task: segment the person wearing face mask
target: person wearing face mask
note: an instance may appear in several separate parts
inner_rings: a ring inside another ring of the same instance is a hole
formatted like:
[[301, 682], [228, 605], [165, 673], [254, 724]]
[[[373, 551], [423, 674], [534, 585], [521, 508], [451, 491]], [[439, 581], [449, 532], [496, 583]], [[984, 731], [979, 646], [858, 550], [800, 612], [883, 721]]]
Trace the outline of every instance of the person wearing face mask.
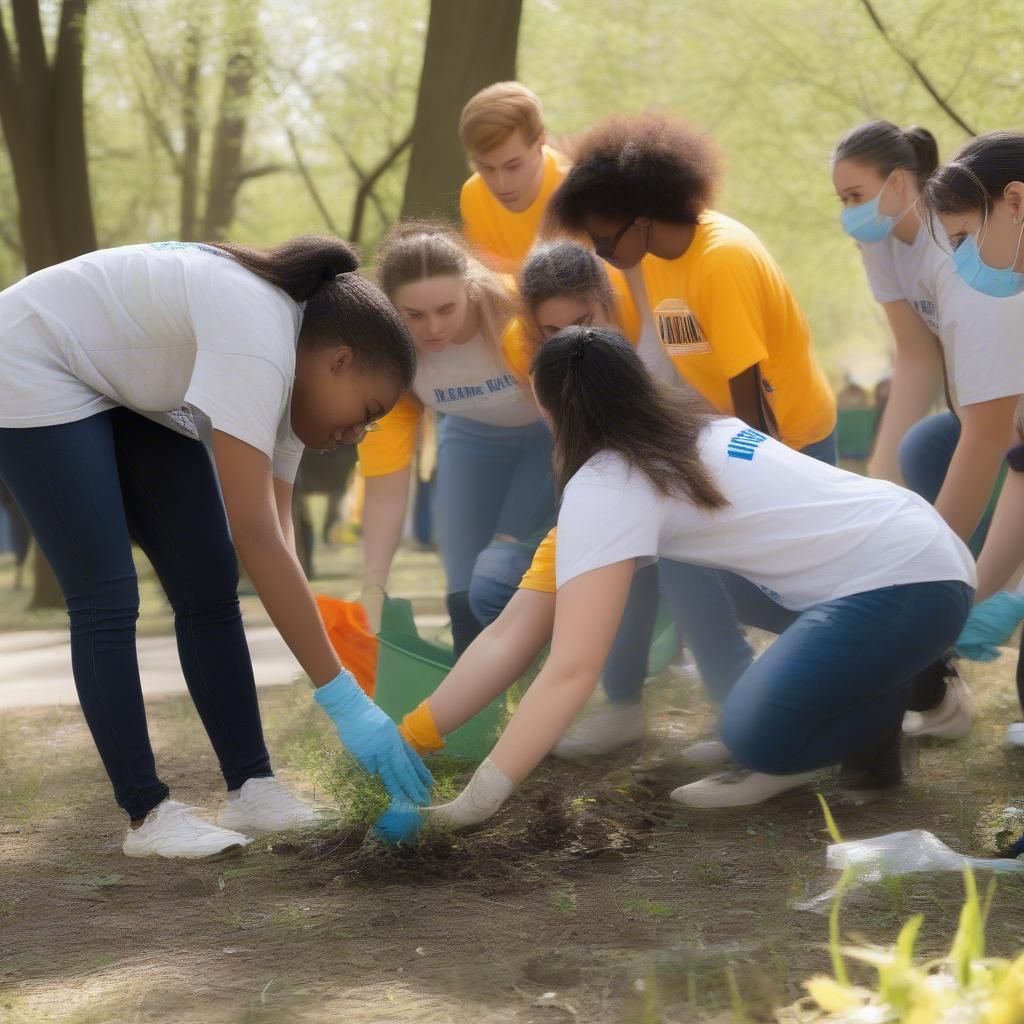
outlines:
[[[165, 242], [101, 250], [40, 271], [0, 293], [0, 477], [18, 503], [62, 588], [70, 620], [72, 668], [82, 709], [119, 803], [131, 822], [122, 850], [130, 857], [200, 858], [246, 845], [249, 836], [312, 823], [318, 816], [276, 783], [264, 743], [253, 673], [237, 597], [239, 557], [283, 639], [316, 686], [315, 699], [334, 721], [344, 744], [364, 768], [380, 774], [394, 798], [426, 798], [431, 776], [388, 718], [368, 699], [335, 655], [297, 557], [291, 516], [292, 484], [305, 445], [322, 451], [357, 442], [396, 402], [414, 375], [415, 357], [408, 330], [380, 290], [355, 272], [359, 261], [348, 244], [330, 237], [303, 236], [264, 251], [236, 245]], [[147, 732], [135, 641], [139, 597], [131, 546], [134, 539], [152, 562], [173, 608], [182, 671], [227, 783], [228, 798], [215, 827], [172, 799], [157, 772]], [[200, 438], [212, 434], [213, 465]]]
[[[582, 137], [575, 148], [575, 164], [548, 204], [552, 227], [589, 236], [600, 257], [624, 273], [642, 318], [640, 351], [648, 339], [668, 367], [657, 375], [692, 387], [719, 412], [730, 414], [812, 457], [835, 463], [835, 399], [814, 354], [807, 322], [778, 266], [752, 230], [709, 207], [719, 178], [719, 155], [707, 137], [671, 118], [650, 115], [607, 119]], [[652, 620], [659, 583], [670, 605], [690, 606], [686, 635], [710, 691], [723, 697], [749, 664], [753, 652], [737, 624], [722, 577], [715, 570], [666, 562], [663, 566], [640, 569], [634, 581], [627, 618], [637, 617], [642, 606]], [[643, 734], [644, 724], [639, 698], [643, 669], [621, 666], [622, 686], [606, 671], [603, 684], [621, 698], [576, 724], [556, 751], [570, 757], [602, 753]], [[777, 632], [786, 627], [771, 596], [735, 580], [736, 593], [747, 590], [747, 621]], [[728, 757], [723, 745], [712, 740], [707, 766]]]
[[870, 475], [903, 484], [897, 448], [908, 430], [932, 411], [943, 390], [943, 367], [937, 310], [938, 286], [942, 273], [951, 274], [947, 258], [923, 225], [917, 206], [922, 186], [938, 165], [938, 149], [933, 135], [920, 126], [904, 129], [886, 121], [876, 120], [861, 124], [844, 134], [836, 144], [830, 160], [833, 185], [842, 204], [841, 224], [845, 233], [857, 241], [871, 291], [884, 310], [896, 344], [890, 396], [878, 430], [869, 468]]
[[516, 543], [534, 535], [553, 520], [554, 508], [550, 435], [524, 382], [528, 355], [522, 350], [519, 334], [508, 327], [516, 304], [502, 279], [475, 259], [463, 238], [443, 224], [409, 220], [396, 226], [383, 241], [377, 256], [377, 279], [408, 325], [418, 357], [415, 379], [396, 407], [360, 446], [360, 460], [366, 483], [363, 536], [363, 603], [376, 630], [391, 565], [403, 531], [417, 428], [425, 408], [444, 415], [439, 425], [435, 510], [456, 654], [464, 650], [482, 627], [468, 603], [475, 562], [492, 543]]
[[459, 201], [464, 233], [482, 261], [502, 273], [517, 273], [537, 236], [549, 197], [561, 182], [570, 164], [564, 156], [547, 145], [540, 101], [534, 93], [518, 82], [501, 82], [490, 85], [473, 96], [462, 110], [459, 127], [460, 139], [475, 172], [463, 185]]
[[[896, 342], [891, 392], [879, 428], [869, 467], [870, 475], [902, 483], [934, 501], [961, 428], [955, 414], [948, 410], [930, 415], [945, 387], [942, 341], [939, 336], [944, 321], [940, 311], [940, 294], [944, 303], [959, 289], [949, 260], [924, 224], [918, 207], [922, 187], [939, 164], [937, 145], [932, 134], [920, 126], [903, 129], [887, 121], [873, 120], [851, 129], [837, 141], [830, 158], [833, 186], [843, 206], [841, 222], [844, 231], [859, 243], [861, 257], [872, 293], [884, 310]], [[910, 733], [956, 739], [968, 734], [975, 720], [969, 692], [958, 676], [953, 659], [946, 659], [920, 680], [906, 724]], [[987, 523], [981, 523], [971, 540], [972, 551], [979, 551]]]
[[[970, 289], [963, 322], [970, 322], [972, 312], [988, 331], [999, 331], [1006, 341], [1002, 348], [981, 348], [976, 358], [992, 360], [993, 365], [982, 364], [975, 372], [988, 382], [987, 392], [1013, 392], [1024, 389], [1020, 336], [1024, 310], [1024, 134], [1002, 131], [977, 137], [966, 145], [926, 183], [923, 194], [924, 206], [942, 240], [948, 242], [957, 279]], [[1024, 616], [1024, 598], [1002, 589], [1024, 560], [1024, 443], [1020, 403], [1016, 403], [1016, 442], [1005, 456], [1009, 470], [978, 563], [979, 580], [976, 604], [957, 646], [968, 657], [994, 658], [996, 646], [1006, 641]], [[1010, 725], [1007, 740], [1024, 746], [1024, 722]], [[1024, 708], [1024, 647], [1016, 670], [1019, 699]], [[958, 366], [973, 365], [975, 355], [964, 348]]]

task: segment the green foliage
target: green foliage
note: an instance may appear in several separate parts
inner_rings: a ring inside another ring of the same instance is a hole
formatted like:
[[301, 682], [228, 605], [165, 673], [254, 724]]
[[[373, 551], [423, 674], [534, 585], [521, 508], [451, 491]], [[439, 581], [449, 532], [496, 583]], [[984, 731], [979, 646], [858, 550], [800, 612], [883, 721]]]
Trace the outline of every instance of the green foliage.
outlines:
[[[726, 175], [717, 205], [757, 231], [785, 270], [810, 320], [817, 349], [834, 379], [853, 369], [870, 382], [888, 363], [887, 328], [865, 285], [855, 246], [841, 234], [827, 166], [831, 146], [845, 129], [872, 116], [930, 127], [947, 156], [965, 136], [871, 23], [861, 0], [697, 0], [684, 4], [674, 0], [524, 0], [518, 76], [542, 96], [552, 141], [564, 142], [610, 111], [669, 110], [712, 133], [726, 156]], [[401, 141], [412, 123], [430, 0], [310, 0], [299, 7], [280, 0], [179, 0], [159, 5], [132, 0], [99, 0], [90, 6], [86, 57], [90, 170], [101, 245], [176, 236], [180, 222], [181, 180], [155, 125], [161, 119], [174, 149], [182, 146], [181, 90], [192, 26], [198, 28], [198, 119], [204, 130], [200, 166], [206, 168], [227, 51], [240, 17], [254, 18], [259, 31], [251, 50], [258, 69], [243, 145], [245, 169], [263, 170], [240, 188], [231, 237], [243, 242], [269, 243], [295, 233], [333, 228], [348, 235], [359, 178]], [[892, 39], [912, 57], [959, 116], [979, 132], [1017, 124], [1024, 49], [1013, 0], [974, 5], [965, 24], [964, 6], [954, 0], [910, 0], [875, 4]], [[362, 243], [370, 252], [401, 204], [408, 153], [384, 172], [366, 209]], [[14, 199], [6, 160], [0, 159], [0, 285], [20, 273]], [[322, 203], [319, 208], [297, 167], [293, 141]]]

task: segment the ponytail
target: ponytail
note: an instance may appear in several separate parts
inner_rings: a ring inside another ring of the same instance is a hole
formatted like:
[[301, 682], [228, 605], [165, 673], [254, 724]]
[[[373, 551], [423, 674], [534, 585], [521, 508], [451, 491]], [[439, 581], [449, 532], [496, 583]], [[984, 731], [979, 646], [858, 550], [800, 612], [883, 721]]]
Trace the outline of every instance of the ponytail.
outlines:
[[332, 236], [304, 234], [265, 250], [229, 243], [211, 243], [212, 247], [226, 252], [242, 267], [283, 291], [296, 302], [306, 303], [298, 342], [320, 348], [345, 345], [351, 349], [357, 362], [368, 369], [396, 371], [404, 389], [411, 385], [415, 372], [415, 354], [407, 328], [398, 313], [378, 287], [355, 272], [360, 263], [356, 250], [348, 243]]
[[938, 165], [938, 145], [932, 133], [923, 127], [915, 126], [903, 129], [888, 121], [874, 120], [862, 124], [848, 131], [835, 145], [831, 158], [833, 164], [841, 160], [849, 160], [874, 166], [881, 176], [887, 178], [895, 169], [911, 170], [921, 190]]
[[698, 440], [704, 425], [715, 415], [703, 398], [690, 391], [657, 380], [648, 371], [632, 346], [614, 330], [571, 326], [562, 330], [537, 350], [530, 369], [537, 401], [552, 419], [554, 430], [556, 483], [560, 494], [578, 470], [599, 451], [610, 450], [622, 457], [629, 466], [643, 471], [660, 494], [685, 496], [698, 508], [714, 510], [728, 504], [700, 455]]
[[212, 243], [214, 247], [229, 253], [243, 267], [284, 291], [297, 302], [307, 302], [321, 286], [332, 281], [339, 275], [354, 272], [360, 263], [356, 252], [347, 242], [331, 236], [319, 235], [302, 235], [268, 249], [262, 250], [231, 243]]

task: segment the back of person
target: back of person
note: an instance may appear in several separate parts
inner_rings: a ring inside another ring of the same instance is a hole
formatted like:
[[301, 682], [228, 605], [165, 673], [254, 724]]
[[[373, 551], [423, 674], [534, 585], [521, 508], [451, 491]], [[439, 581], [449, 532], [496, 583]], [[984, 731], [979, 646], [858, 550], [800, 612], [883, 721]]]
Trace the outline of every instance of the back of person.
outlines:
[[[261, 361], [272, 379], [266, 390], [275, 402], [291, 388], [301, 307], [275, 287], [244, 269], [225, 252], [194, 243], [163, 242], [100, 250], [33, 274], [0, 294], [0, 426], [16, 426], [68, 422], [120, 404], [144, 413], [169, 411], [180, 407], [187, 392], [204, 377], [230, 371], [218, 362], [250, 356]], [[246, 338], [245, 352], [230, 342], [241, 330]], [[208, 363], [197, 377], [197, 351]], [[279, 419], [284, 408], [272, 410]]]
[[679, 374], [717, 408], [730, 411], [732, 404], [728, 381], [754, 362], [760, 363], [765, 394], [777, 421], [782, 441], [798, 450], [827, 436], [835, 424], [835, 403], [828, 382], [814, 354], [808, 324], [779, 267], [752, 230], [722, 213], [706, 209], [701, 215], [692, 243], [681, 257], [669, 261], [648, 253], [641, 263], [648, 299], [662, 340]]
[[709, 419], [699, 440], [700, 458], [729, 504], [715, 510], [698, 509], [687, 496], [664, 497], [641, 472], [629, 469], [623, 457], [607, 451], [593, 457], [569, 482], [561, 505], [557, 551], [558, 583], [607, 562], [610, 535], [623, 547], [621, 557], [659, 556], [731, 570], [747, 577], [785, 607], [798, 609], [887, 586], [950, 579], [973, 582], [973, 561], [966, 548], [925, 500], [899, 486], [849, 473], [803, 455], [730, 417]]

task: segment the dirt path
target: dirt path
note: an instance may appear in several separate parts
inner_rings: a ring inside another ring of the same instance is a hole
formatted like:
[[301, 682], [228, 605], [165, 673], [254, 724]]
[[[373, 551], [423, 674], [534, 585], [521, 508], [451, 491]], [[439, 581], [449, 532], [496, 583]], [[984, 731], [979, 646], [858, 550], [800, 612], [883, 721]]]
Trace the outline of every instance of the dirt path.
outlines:
[[[835, 881], [824, 868], [824, 835], [813, 794], [793, 794], [750, 813], [692, 813], [664, 799], [672, 786], [694, 775], [671, 761], [682, 740], [701, 736], [711, 724], [699, 694], [661, 686], [651, 696], [658, 707], [655, 739], [610, 763], [583, 768], [547, 763], [493, 828], [396, 858], [357, 834], [262, 843], [230, 861], [195, 864], [132, 862], [118, 852], [123, 826], [77, 708], [35, 709], [0, 714], [0, 1020], [16, 1022], [150, 1022], [219, 1024], [337, 1020], [352, 1024], [392, 1022], [585, 1022], [731, 1020], [727, 974], [730, 965], [752, 1020], [770, 1020], [770, 1008], [798, 997], [802, 979], [828, 967], [825, 919], [792, 908], [793, 899], [821, 892]], [[977, 679], [985, 718], [975, 736], [953, 748], [926, 748], [904, 793], [868, 808], [835, 807], [840, 826], [850, 838], [924, 826], [961, 851], [990, 850], [1001, 809], [1020, 800], [1023, 754], [998, 747], [1001, 728], [1015, 713], [1008, 662]], [[940, 953], [955, 928], [961, 879], [948, 876], [919, 876], [854, 893], [843, 916], [846, 935], [888, 942], [907, 915], [925, 912], [924, 950]], [[219, 797], [215, 764], [190, 703], [172, 697], [151, 703], [151, 726], [159, 763], [177, 798], [212, 810]], [[335, 747], [301, 684], [261, 691], [268, 736], [280, 774], [308, 795], [317, 795], [310, 753]], [[991, 952], [1007, 954], [1024, 946], [1024, 881], [1002, 881], [989, 930]]]

